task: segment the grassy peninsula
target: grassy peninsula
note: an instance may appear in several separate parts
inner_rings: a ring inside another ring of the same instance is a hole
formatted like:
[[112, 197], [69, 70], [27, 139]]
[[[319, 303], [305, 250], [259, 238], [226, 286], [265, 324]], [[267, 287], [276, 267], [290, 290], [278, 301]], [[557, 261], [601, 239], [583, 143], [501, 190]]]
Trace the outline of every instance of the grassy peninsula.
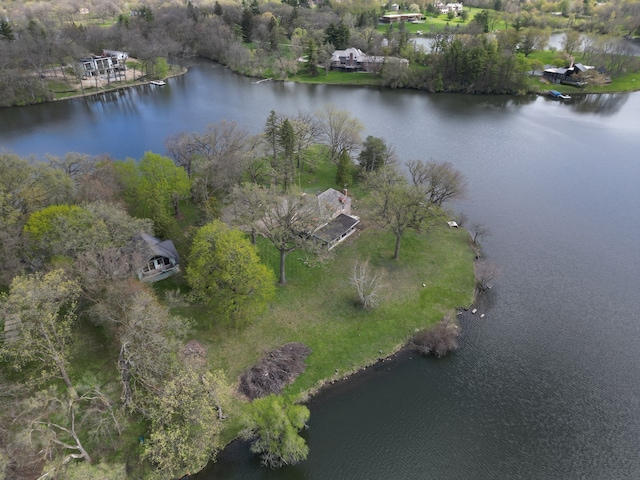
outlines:
[[[395, 238], [392, 233], [381, 230], [371, 222], [363, 200], [369, 193], [356, 186], [353, 193], [355, 202], [354, 215], [360, 216], [362, 222], [357, 232], [334, 249], [327, 261], [317, 262], [313, 255], [302, 251], [295, 251], [286, 258], [288, 285], [279, 288], [266, 313], [242, 326], [217, 324], [206, 307], [196, 304], [174, 308], [175, 313], [195, 320], [194, 337], [206, 347], [208, 370], [223, 370], [228, 379], [234, 380], [268, 351], [290, 342], [302, 342], [313, 350], [306, 360], [307, 368], [283, 393], [302, 402], [324, 385], [349, 375], [401, 349], [418, 330], [427, 328], [458, 308], [471, 305], [475, 288], [474, 253], [467, 230], [451, 228], [443, 221], [421, 233], [410, 231], [405, 234], [399, 259], [393, 260]], [[378, 308], [367, 311], [358, 306], [355, 291], [349, 280], [354, 263], [366, 260], [381, 275], [383, 287], [382, 299]], [[301, 181], [305, 191], [312, 195], [333, 186], [334, 166], [324, 163], [311, 173], [304, 173]], [[277, 272], [279, 255], [265, 239], [258, 239], [258, 247], [261, 260]], [[173, 277], [155, 285], [160, 295], [179, 289], [186, 293], [188, 288], [182, 277]], [[238, 434], [237, 424], [229, 422], [225, 436], [229, 441]], [[238, 398], [234, 410], [239, 412], [246, 401]]]
[[[360, 137], [361, 123], [346, 112], [327, 105], [323, 111], [292, 118], [269, 114], [262, 137], [251, 136], [231, 121], [210, 125], [205, 133], [184, 134], [178, 143], [169, 143], [174, 159], [148, 152], [138, 161], [122, 161], [72, 154], [35, 165], [12, 154], [0, 154], [0, 171], [6, 172], [0, 191], [25, 201], [7, 209], [1, 243], [6, 247], [0, 301], [0, 380], [5, 408], [0, 414], [0, 461], [7, 478], [28, 479], [46, 476], [62, 479], [180, 478], [203, 468], [227, 442], [239, 437], [251, 440], [269, 467], [295, 463], [307, 457], [308, 448], [299, 433], [310, 413], [302, 403], [322, 387], [396, 352], [417, 334], [472, 303], [476, 284], [472, 241], [467, 231], [447, 225], [453, 216], [442, 203], [463, 193], [465, 178], [447, 162], [408, 161], [413, 180], [409, 180], [382, 139]], [[330, 251], [311, 234], [342, 216], [348, 205], [355, 232], [341, 230], [330, 241], [352, 234]], [[341, 124], [342, 136], [320, 135], [300, 153], [300, 164], [295, 162], [292, 121], [301, 132]], [[358, 262], [377, 277], [377, 302], [364, 302], [351, 277]], [[266, 355], [292, 344], [303, 348], [291, 364], [272, 364], [247, 381], [243, 374], [257, 367]], [[223, 139], [228, 149], [209, 159], [203, 154], [190, 164], [180, 154], [180, 147], [208, 146]], [[335, 137], [361, 146], [358, 166]], [[231, 182], [217, 186], [210, 182], [236, 165], [242, 165]], [[289, 237], [285, 268], [281, 270], [282, 251], [272, 235]], [[164, 279], [169, 260], [180, 257], [181, 272]], [[294, 370], [296, 374], [262, 389], [261, 381]], [[139, 281], [161, 272], [163, 280], [150, 284]], [[328, 191], [332, 201], [319, 200], [315, 195]], [[246, 384], [261, 390], [257, 396], [246, 392]], [[348, 184], [348, 193], [328, 188]], [[278, 222], [267, 226], [271, 216], [278, 216]], [[290, 217], [287, 208], [299, 205]], [[206, 286], [193, 282], [205, 277]], [[296, 224], [289, 218], [307, 218]]]

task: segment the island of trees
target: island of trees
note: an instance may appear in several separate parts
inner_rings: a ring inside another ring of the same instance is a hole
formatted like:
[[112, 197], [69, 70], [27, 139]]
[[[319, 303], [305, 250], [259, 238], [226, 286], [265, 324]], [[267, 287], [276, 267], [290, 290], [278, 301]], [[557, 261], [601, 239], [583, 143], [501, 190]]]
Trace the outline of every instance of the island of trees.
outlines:
[[[574, 80], [584, 92], [628, 91], [638, 89], [633, 77], [639, 68], [638, 60], [622, 37], [635, 38], [640, 28], [640, 0], [596, 2], [592, 0], [522, 1], [510, 0], [474, 0], [446, 13], [438, 2], [426, 1], [381, 5], [361, 0], [339, 2], [296, 0], [278, 2], [196, 0], [131, 3], [118, 0], [94, 0], [89, 2], [55, 1], [14, 2], [5, 0], [0, 1], [0, 88], [3, 93], [0, 106], [22, 105], [115, 88], [110, 74], [99, 82], [87, 82], [77, 60], [107, 50], [128, 52], [130, 76], [122, 83], [131, 84], [143, 79], [162, 78], [169, 73], [167, 58], [203, 57], [219, 62], [242, 74], [258, 77], [313, 82], [376, 84], [399, 88], [416, 88], [434, 92], [499, 93], [519, 94], [541, 90], [540, 77], [532, 74], [549, 64], [561, 68], [580, 63], [595, 67]], [[333, 52], [350, 47], [355, 47], [375, 59], [406, 59], [401, 69], [396, 62], [377, 60], [370, 75], [349, 75], [343, 72], [330, 72]], [[380, 24], [380, 18], [390, 12], [417, 15], [413, 20]], [[550, 32], [567, 32], [561, 49], [547, 48]], [[432, 38], [431, 48], [417, 47], [411, 40], [418, 35]]]
[[[456, 346], [455, 308], [471, 305], [475, 286], [473, 238], [463, 229], [448, 226], [455, 216], [445, 208], [448, 201], [464, 194], [465, 178], [446, 161], [422, 159], [408, 161], [404, 169], [386, 140], [370, 136], [363, 140], [361, 122], [330, 104], [318, 112], [286, 117], [272, 111], [260, 135], [251, 135], [235, 122], [214, 123], [201, 132], [178, 133], [166, 139], [167, 156], [147, 151], [142, 158], [121, 160], [75, 153], [33, 161], [7, 152], [0, 154], [0, 385], [0, 477], [14, 480], [45, 478], [75, 479], [178, 478], [201, 469], [233, 438], [245, 438], [266, 467], [274, 468], [306, 459], [308, 447], [299, 433], [310, 417], [303, 401], [324, 384], [345, 377], [412, 342], [423, 352], [440, 356]], [[316, 196], [327, 190], [359, 220], [355, 232], [332, 250], [313, 234], [333, 216]], [[182, 271], [154, 284], [141, 281], [151, 254], [144, 239], [172, 240]]]

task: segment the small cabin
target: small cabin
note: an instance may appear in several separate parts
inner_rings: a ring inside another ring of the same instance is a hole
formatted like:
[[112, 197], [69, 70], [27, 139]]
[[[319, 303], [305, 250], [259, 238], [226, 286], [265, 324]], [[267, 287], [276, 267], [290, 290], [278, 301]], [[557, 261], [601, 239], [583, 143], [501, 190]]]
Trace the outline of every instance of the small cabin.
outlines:
[[145, 253], [147, 261], [144, 265], [137, 270], [137, 275], [140, 281], [147, 283], [151, 283], [162, 280], [178, 272], [179, 270], [179, 256], [175, 247], [171, 240], [161, 240], [151, 235], [142, 233], [138, 235], [133, 239]]

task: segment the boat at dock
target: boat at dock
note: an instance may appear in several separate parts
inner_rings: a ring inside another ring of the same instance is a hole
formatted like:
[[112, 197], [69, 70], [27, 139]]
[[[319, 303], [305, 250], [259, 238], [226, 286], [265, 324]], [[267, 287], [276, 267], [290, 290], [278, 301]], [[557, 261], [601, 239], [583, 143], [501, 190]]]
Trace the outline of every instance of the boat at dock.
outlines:
[[563, 94], [561, 92], [554, 90], [550, 90], [549, 89], [548, 94], [551, 98], [561, 100], [570, 100], [571, 98], [569, 95]]
[[159, 80], [161, 81], [157, 81], [153, 80], [155, 81], [150, 81], [150, 84], [158, 86], [162, 86], [166, 85], [166, 82]]

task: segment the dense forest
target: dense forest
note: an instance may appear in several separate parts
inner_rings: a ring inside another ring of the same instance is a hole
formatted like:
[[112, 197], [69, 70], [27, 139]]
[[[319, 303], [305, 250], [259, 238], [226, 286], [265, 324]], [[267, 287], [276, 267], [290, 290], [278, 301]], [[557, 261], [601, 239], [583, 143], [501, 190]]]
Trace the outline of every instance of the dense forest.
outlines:
[[[409, 60], [409, 68], [383, 68], [378, 73], [381, 84], [397, 87], [421, 88], [431, 91], [459, 91], [475, 93], [518, 93], [527, 89], [525, 73], [541, 65], [528, 57], [532, 51], [544, 49], [551, 30], [563, 30], [582, 34], [569, 36], [557, 63], [569, 63], [575, 54], [614, 77], [637, 67], [628, 51], [615, 39], [637, 34], [640, 23], [640, 2], [615, 0], [601, 3], [588, 0], [551, 2], [542, 1], [473, 0], [458, 14], [442, 14], [431, 1], [397, 5], [398, 11], [421, 12], [426, 20], [419, 24], [404, 23], [381, 26], [378, 19], [393, 6], [360, 1], [346, 2], [316, 2], [292, 0], [283, 3], [199, 1], [147, 2], [137, 5], [105, 0], [90, 2], [0, 2], [0, 86], [3, 92], [1, 106], [10, 106], [52, 100], [57, 85], [50, 75], [64, 83], [82, 76], [76, 60], [92, 53], [100, 54], [104, 49], [128, 52], [137, 61], [131, 66], [150, 73], [168, 58], [203, 57], [222, 63], [243, 74], [283, 79], [302, 73], [319, 76], [329, 66], [333, 51], [338, 48], [357, 47], [368, 54], [401, 57]], [[438, 37], [431, 51], [417, 48], [409, 41], [418, 28], [422, 34]]]

